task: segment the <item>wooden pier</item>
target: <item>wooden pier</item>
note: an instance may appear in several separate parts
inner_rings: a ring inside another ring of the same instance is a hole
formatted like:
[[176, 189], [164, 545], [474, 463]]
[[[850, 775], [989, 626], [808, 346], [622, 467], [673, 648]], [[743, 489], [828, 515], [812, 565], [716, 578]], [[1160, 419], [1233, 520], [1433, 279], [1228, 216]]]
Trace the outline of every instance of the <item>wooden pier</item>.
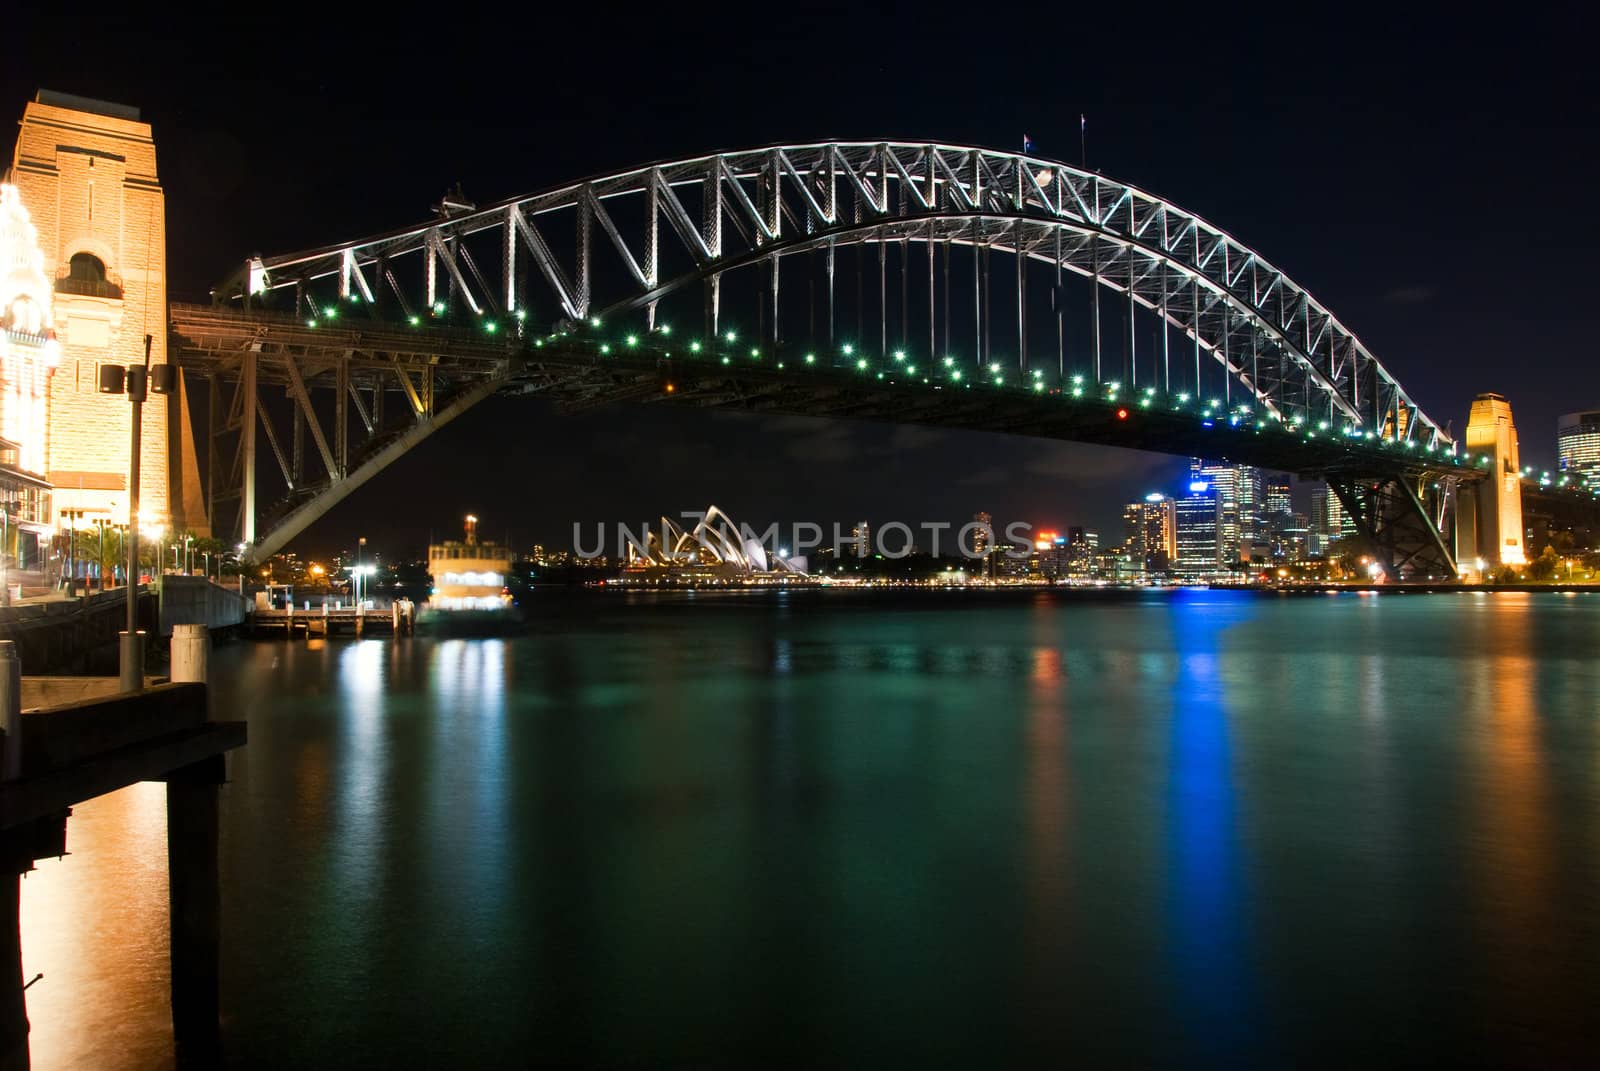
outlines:
[[377, 635], [407, 636], [413, 634], [415, 622], [415, 606], [407, 600], [400, 600], [385, 608], [337, 607], [326, 605], [314, 608], [295, 607], [264, 609], [258, 606], [247, 620], [246, 626], [255, 637], [279, 635], [291, 639], [301, 635], [305, 638], [350, 635], [358, 637]]

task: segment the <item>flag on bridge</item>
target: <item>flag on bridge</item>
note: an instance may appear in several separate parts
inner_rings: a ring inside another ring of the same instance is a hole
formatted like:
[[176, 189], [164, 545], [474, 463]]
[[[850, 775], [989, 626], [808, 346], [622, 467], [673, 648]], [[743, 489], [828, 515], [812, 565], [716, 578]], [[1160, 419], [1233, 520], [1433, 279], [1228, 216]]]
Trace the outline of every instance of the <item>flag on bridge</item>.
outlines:
[[1032, 154], [1035, 150], [1035, 144], [1028, 135], [1024, 134], [1023, 141], [1023, 152], [1026, 154]]

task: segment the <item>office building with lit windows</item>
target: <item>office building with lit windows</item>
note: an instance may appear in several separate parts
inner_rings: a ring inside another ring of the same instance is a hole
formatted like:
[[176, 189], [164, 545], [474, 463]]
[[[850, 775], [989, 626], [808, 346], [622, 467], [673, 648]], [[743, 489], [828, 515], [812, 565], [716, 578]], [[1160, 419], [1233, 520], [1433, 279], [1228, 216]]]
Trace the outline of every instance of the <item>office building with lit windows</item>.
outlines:
[[1151, 493], [1141, 501], [1130, 503], [1124, 508], [1124, 553], [1130, 557], [1136, 569], [1147, 574], [1159, 574], [1168, 572], [1176, 553], [1174, 504], [1171, 499], [1159, 493]]
[[1574, 483], [1590, 488], [1600, 488], [1600, 409], [1563, 415], [1558, 421], [1558, 463], [1560, 472]]
[[1260, 469], [1250, 466], [1211, 462], [1192, 457], [1190, 481], [1207, 483], [1219, 503], [1223, 561], [1229, 563], [1248, 560], [1253, 545], [1262, 540], [1264, 503], [1263, 474]]
[[1176, 559], [1173, 569], [1179, 576], [1192, 579], [1209, 578], [1224, 570], [1224, 553], [1221, 496], [1207, 481], [1194, 480], [1189, 484], [1188, 493], [1174, 502]]

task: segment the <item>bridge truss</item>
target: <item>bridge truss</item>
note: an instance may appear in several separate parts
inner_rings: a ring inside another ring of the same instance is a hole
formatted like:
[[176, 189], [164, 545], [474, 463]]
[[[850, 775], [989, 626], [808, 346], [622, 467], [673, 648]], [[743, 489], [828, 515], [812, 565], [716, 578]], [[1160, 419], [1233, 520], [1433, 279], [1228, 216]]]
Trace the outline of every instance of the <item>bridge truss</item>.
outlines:
[[[214, 295], [237, 311], [174, 306], [175, 349], [187, 368], [211, 377], [213, 503], [238, 502], [236, 536], [264, 556], [436, 427], [494, 391], [544, 391], [568, 405], [662, 397], [661, 364], [690, 358], [686, 341], [673, 358], [670, 331], [737, 353], [742, 362], [790, 360], [788, 371], [749, 394], [714, 367], [674, 399], [816, 413], [834, 411], [797, 382], [802, 352], [820, 351], [828, 368], [871, 361], [875, 371], [914, 365], [1011, 378], [1060, 396], [1086, 381], [1091, 397], [1206, 399], [1275, 427], [1343, 438], [1346, 453], [1311, 467], [1343, 466], [1333, 485], [1374, 538], [1394, 540], [1397, 572], [1436, 575], [1454, 572], [1438, 531], [1446, 494], [1432, 487], [1454, 445], [1349, 329], [1271, 263], [1218, 228], [1155, 195], [1061, 163], [990, 150], [918, 143], [869, 142], [780, 146], [651, 165], [480, 208], [447, 199], [428, 224], [299, 254], [250, 259]], [[288, 493], [273, 513], [258, 517], [253, 474], [259, 424]], [[628, 361], [595, 371], [604, 332], [636, 331], [655, 370], [628, 376]], [[843, 406], [847, 414], [905, 419], [903, 402], [877, 414], [871, 401]], [[401, 398], [402, 424], [386, 428], [383, 396]], [[1391, 461], [1352, 448], [1352, 442], [1392, 445]], [[286, 406], [290, 417], [281, 436], [271, 425]], [[307, 434], [318, 454], [307, 476]], [[283, 390], [274, 410], [260, 392]]]

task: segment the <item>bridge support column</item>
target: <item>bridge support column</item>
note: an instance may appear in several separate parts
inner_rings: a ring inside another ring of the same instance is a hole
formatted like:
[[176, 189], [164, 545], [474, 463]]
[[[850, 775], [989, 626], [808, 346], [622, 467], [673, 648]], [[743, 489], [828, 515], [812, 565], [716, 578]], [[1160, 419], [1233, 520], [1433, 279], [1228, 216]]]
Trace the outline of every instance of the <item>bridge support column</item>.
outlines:
[[1405, 476], [1330, 476], [1327, 484], [1353, 518], [1359, 531], [1368, 538], [1381, 567], [1390, 580], [1454, 579], [1458, 570], [1438, 530]]
[[255, 468], [256, 450], [257, 360], [255, 352], [248, 350], [243, 354], [239, 390], [243, 396], [243, 402], [240, 450], [243, 454], [241, 474], [242, 480], [240, 508], [239, 540], [247, 545], [253, 545], [256, 539]]

